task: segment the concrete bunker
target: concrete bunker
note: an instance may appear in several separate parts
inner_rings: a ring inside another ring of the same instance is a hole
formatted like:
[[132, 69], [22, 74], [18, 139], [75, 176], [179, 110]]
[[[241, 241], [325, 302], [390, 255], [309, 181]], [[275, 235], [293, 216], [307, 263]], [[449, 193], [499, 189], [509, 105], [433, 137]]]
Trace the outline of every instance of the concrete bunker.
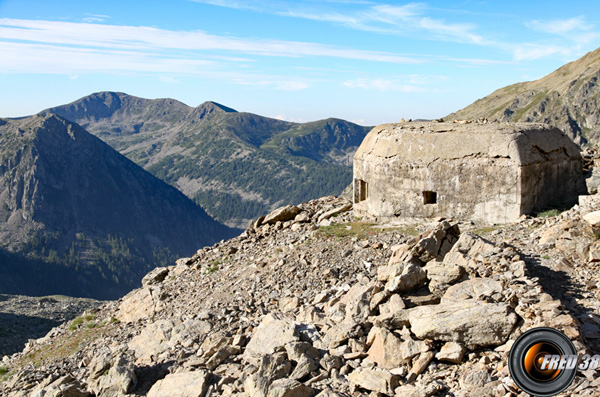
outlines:
[[382, 125], [374, 128], [366, 137], [354, 157], [354, 211], [356, 216], [369, 216], [384, 220], [444, 217], [488, 223], [503, 223], [515, 221], [523, 214], [528, 214], [551, 207], [574, 204], [580, 194], [585, 194], [586, 190], [582, 168], [583, 162], [578, 146], [559, 130], [543, 124], [523, 123], [475, 123], [461, 124], [455, 123], [416, 122]]

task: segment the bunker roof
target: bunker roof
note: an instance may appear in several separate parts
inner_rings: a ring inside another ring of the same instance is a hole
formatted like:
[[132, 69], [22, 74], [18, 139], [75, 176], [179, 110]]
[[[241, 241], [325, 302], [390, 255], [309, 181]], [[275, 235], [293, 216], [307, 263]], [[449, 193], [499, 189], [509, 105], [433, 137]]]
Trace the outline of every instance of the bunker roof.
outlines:
[[559, 129], [538, 123], [468, 123], [464, 124], [444, 122], [406, 122], [408, 123], [385, 124], [374, 128], [365, 138], [355, 155], [355, 160], [366, 160], [371, 156], [386, 158], [397, 157], [402, 160], [414, 163], [428, 163], [435, 160], [468, 158], [470, 157], [505, 158], [518, 166], [522, 166], [544, 162], [567, 157], [579, 157], [579, 148], [564, 134]]

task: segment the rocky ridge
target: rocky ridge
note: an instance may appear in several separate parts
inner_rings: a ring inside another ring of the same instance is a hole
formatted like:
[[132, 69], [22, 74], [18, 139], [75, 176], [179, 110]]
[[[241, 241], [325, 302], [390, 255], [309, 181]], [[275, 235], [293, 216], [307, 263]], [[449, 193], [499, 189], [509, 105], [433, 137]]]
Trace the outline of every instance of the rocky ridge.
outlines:
[[[520, 333], [537, 326], [554, 326], [572, 339], [579, 352], [599, 353], [600, 327], [597, 269], [600, 264], [599, 244], [594, 233], [600, 226], [600, 196], [586, 196], [579, 206], [552, 218], [522, 218], [519, 223], [487, 228], [444, 220], [430, 224], [402, 225], [367, 224], [352, 217], [348, 201], [330, 196], [296, 206], [285, 206], [252, 223], [241, 236], [198, 251], [193, 257], [180, 259], [175, 266], [154, 269], [143, 279], [143, 287], [86, 315], [87, 320], [76, 326], [63, 324], [39, 340], [31, 341], [23, 352], [2, 359], [8, 375], [0, 390], [6, 396], [75, 396], [98, 395], [198, 396], [225, 395], [256, 396], [395, 396], [472, 395], [513, 396], [522, 394], [510, 378], [506, 361], [510, 348]], [[562, 395], [597, 396], [600, 383], [597, 371], [586, 371], [577, 375], [573, 386]]]
[[0, 292], [27, 295], [45, 295], [58, 294], [109, 299], [120, 297], [138, 285], [143, 275], [156, 266], [172, 262], [177, 257], [192, 254], [199, 247], [236, 235], [237, 231], [216, 222], [201, 208], [176, 189], [151, 175], [78, 125], [56, 115], [37, 115], [24, 118], [0, 120], [0, 274]]
[[486, 118], [491, 121], [510, 122], [542, 122], [558, 128], [567, 134], [575, 143], [596, 145], [600, 143], [599, 87], [598, 80], [600, 76], [600, 48], [577, 60], [565, 65], [548, 75], [538, 80], [514, 84], [500, 89], [464, 108], [445, 117], [445, 120]]
[[294, 123], [235, 110], [214, 102], [205, 102], [194, 108], [172, 99], [146, 99], [118, 92], [98, 92], [82, 98], [71, 103], [45, 110], [41, 114], [56, 114], [78, 124], [160, 179], [174, 186], [200, 205], [215, 219], [232, 227], [243, 229], [251, 219], [267, 213], [283, 204], [293, 204], [330, 194], [338, 194], [352, 179], [352, 157], [370, 128], [339, 119], [331, 118], [305, 123]]

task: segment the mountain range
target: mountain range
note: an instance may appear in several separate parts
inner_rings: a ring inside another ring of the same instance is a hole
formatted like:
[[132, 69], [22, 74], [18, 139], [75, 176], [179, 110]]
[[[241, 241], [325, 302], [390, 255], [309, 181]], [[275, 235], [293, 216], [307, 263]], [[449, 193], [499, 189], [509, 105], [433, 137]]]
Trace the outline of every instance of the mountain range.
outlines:
[[445, 117], [445, 120], [486, 118], [491, 121], [526, 122], [543, 122], [559, 128], [569, 136], [572, 140], [581, 145], [590, 144], [596, 145], [600, 143], [600, 88], [598, 81], [600, 74], [600, 48], [567, 65], [536, 81], [518, 83], [502, 88], [464, 108]]
[[249, 221], [283, 204], [298, 203], [326, 195], [339, 194], [350, 182], [352, 177], [351, 158], [370, 128], [335, 118], [306, 123], [295, 123], [237, 111], [214, 102], [206, 102], [194, 108], [173, 99], [145, 99], [117, 92], [100, 92], [85, 97], [71, 103], [45, 110], [40, 114], [56, 114], [78, 124], [157, 177], [177, 188], [204, 208], [215, 219], [232, 227], [245, 228]]
[[176, 189], [156, 178], [78, 125], [56, 115], [48, 114], [19, 119], [0, 119], [0, 273], [0, 292], [37, 295], [58, 293], [79, 296], [113, 299], [137, 286], [143, 274], [156, 266], [173, 264], [177, 257], [191, 255], [199, 248], [233, 236], [238, 233], [214, 220], [201, 208]]

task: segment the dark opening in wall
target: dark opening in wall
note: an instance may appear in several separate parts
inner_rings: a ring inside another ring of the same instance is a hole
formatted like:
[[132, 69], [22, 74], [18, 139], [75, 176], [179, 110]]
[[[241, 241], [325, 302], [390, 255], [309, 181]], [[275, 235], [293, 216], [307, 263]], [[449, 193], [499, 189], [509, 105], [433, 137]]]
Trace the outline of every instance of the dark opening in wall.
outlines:
[[354, 203], [357, 203], [364, 200], [368, 197], [368, 183], [362, 180], [356, 179], [354, 181]]
[[437, 202], [437, 192], [431, 191], [423, 191], [423, 196], [424, 204], [436, 204]]

